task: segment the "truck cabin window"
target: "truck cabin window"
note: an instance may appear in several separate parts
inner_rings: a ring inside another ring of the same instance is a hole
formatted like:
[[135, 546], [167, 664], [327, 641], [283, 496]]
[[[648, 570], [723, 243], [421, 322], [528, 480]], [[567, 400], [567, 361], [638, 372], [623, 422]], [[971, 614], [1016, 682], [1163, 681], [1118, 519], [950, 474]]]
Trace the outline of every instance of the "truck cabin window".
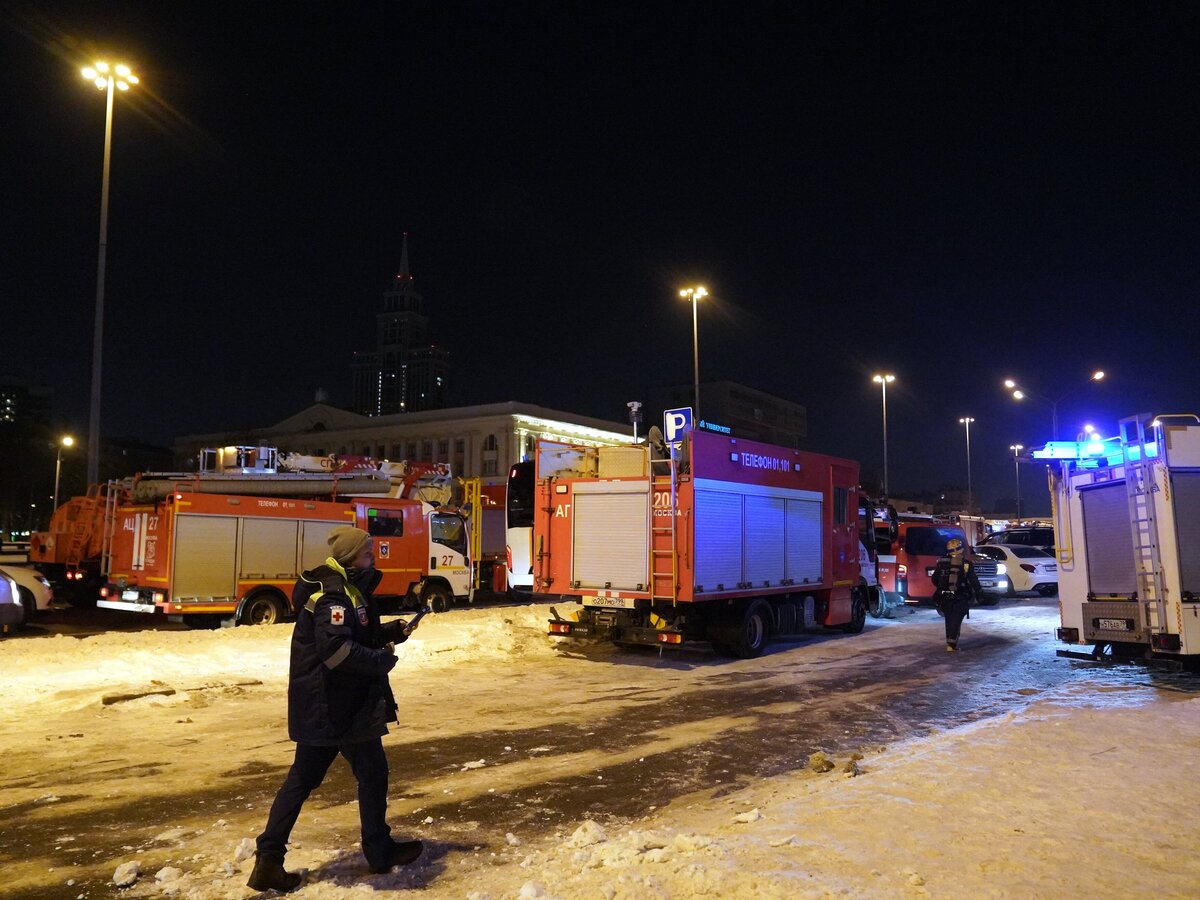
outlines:
[[904, 548], [907, 553], [920, 556], [935, 556], [940, 557], [945, 555], [947, 542], [952, 538], [957, 538], [966, 544], [964, 532], [956, 527], [942, 527], [920, 526], [908, 528], [905, 535]]
[[434, 514], [431, 518], [431, 539], [435, 542], [443, 545], [462, 554], [467, 556], [467, 536], [463, 521], [458, 515], [448, 514]]
[[368, 533], [373, 537], [399, 537], [403, 535], [403, 519], [401, 510], [384, 510], [371, 508], [367, 512]]

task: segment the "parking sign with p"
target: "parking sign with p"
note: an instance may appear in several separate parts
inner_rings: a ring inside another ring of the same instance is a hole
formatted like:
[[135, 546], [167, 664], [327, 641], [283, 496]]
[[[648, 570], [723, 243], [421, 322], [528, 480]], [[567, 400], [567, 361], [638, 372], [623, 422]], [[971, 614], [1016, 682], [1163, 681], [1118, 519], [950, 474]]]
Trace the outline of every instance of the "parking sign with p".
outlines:
[[692, 430], [693, 409], [689, 407], [664, 411], [664, 438], [668, 443], [677, 444], [688, 431]]

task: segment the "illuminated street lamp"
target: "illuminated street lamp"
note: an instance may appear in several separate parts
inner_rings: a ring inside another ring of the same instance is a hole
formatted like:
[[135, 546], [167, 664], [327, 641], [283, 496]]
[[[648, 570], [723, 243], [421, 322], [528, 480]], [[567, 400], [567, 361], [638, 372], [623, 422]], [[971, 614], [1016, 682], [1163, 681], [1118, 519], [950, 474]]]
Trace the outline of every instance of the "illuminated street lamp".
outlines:
[[975, 420], [971, 417], [962, 417], [957, 421], [965, 426], [966, 440], [967, 473], [968, 487], [968, 513], [973, 512], [973, 497], [971, 473], [970, 430], [970, 426]]
[[62, 451], [64, 447], [70, 447], [74, 445], [74, 438], [68, 435], [62, 437], [58, 443], [56, 462], [54, 488], [52, 501], [51, 514], [57, 509], [60, 480], [62, 456]]
[[887, 406], [886, 402], [887, 384], [895, 381], [895, 375], [881, 373], [873, 375], [873, 381], [881, 386], [882, 396], [883, 453], [883, 490], [884, 498], [889, 497], [888, 482], [888, 449], [887, 426]]
[[700, 419], [699, 394], [698, 349], [698, 325], [697, 302], [709, 294], [703, 285], [679, 290], [679, 296], [691, 300], [693, 315], [693, 339], [694, 361], [694, 418], [693, 427], [698, 427]]
[[1024, 445], [1018, 444], [1012, 444], [1009, 448], [1013, 453], [1015, 477], [1016, 477], [1016, 518], [1019, 525], [1021, 517], [1020, 511], [1021, 507], [1019, 470], [1019, 464], [1018, 460], [1020, 451], [1024, 449]]
[[1058, 440], [1058, 405], [1062, 400], [1091, 383], [1100, 381], [1105, 378], [1105, 372], [1097, 369], [1089, 378], [1088, 382], [1078, 386], [1053, 399], [1043, 397], [1033, 393], [1022, 387], [1013, 379], [1006, 379], [1003, 383], [1005, 388], [1009, 389], [1013, 398], [1019, 401], [1026, 399], [1032, 399], [1050, 406], [1052, 414], [1052, 439]]
[[100, 413], [103, 323], [109, 186], [114, 90], [126, 91], [140, 81], [125, 64], [110, 65], [102, 60], [92, 66], [83, 68], [81, 73], [98, 88], [107, 92], [107, 103], [102, 178], [102, 189], [94, 330], [93, 337], [92, 369], [88, 445], [87, 484], [98, 482], [100, 436]]

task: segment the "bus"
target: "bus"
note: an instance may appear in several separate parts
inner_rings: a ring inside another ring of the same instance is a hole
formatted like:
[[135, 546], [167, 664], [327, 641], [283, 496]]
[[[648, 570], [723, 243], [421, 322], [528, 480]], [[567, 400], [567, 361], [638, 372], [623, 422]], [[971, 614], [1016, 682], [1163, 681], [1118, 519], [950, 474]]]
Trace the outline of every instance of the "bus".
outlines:
[[510, 594], [531, 594], [533, 585], [533, 530], [535, 477], [534, 462], [530, 460], [517, 463], [510, 468], [507, 482], [505, 508], [505, 528], [507, 581]]

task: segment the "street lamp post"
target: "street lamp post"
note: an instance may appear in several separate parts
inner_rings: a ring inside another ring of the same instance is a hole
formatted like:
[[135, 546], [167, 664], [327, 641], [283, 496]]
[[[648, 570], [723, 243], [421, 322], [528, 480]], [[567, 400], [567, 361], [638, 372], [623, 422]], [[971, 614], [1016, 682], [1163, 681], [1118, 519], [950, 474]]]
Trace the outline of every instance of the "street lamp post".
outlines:
[[[1011, 395], [1015, 400], [1033, 399], [1046, 404], [1050, 406], [1052, 417], [1052, 440], [1058, 440], [1058, 415], [1057, 410], [1060, 402], [1083, 388], [1086, 384], [1077, 386], [1053, 399], [1039, 396], [1023, 388], [1013, 379], [1005, 379], [1004, 386], [1011, 391]], [[1105, 372], [1097, 369], [1089, 378], [1088, 383], [1102, 381], [1105, 377]]]
[[697, 302], [708, 295], [706, 288], [702, 286], [691, 287], [679, 291], [680, 297], [691, 300], [693, 315], [694, 394], [694, 420], [693, 427], [698, 427], [700, 419], [699, 392], [698, 347], [698, 323]]
[[971, 417], [962, 417], [957, 421], [965, 426], [966, 440], [967, 473], [968, 489], [968, 513], [973, 513], [973, 496], [971, 471], [970, 430], [970, 426], [975, 420]]
[[58, 444], [55, 473], [54, 489], [53, 494], [51, 512], [51, 516], [58, 506], [58, 500], [60, 480], [62, 457], [62, 451], [64, 447], [71, 447], [74, 443], [74, 438], [68, 435], [61, 438]]
[[883, 457], [883, 492], [885, 500], [889, 495], [888, 480], [888, 447], [887, 424], [887, 405], [886, 401], [887, 391], [887, 384], [895, 381], [895, 376], [891, 374], [880, 373], [873, 376], [873, 381], [881, 386], [882, 396]]
[[1019, 464], [1018, 460], [1020, 451], [1024, 449], [1024, 445], [1018, 444], [1012, 444], [1009, 448], [1013, 453], [1015, 478], [1016, 480], [1016, 515], [1017, 523], [1020, 524], [1021, 516], [1021, 500], [1020, 491]]
[[94, 83], [97, 88], [107, 91], [106, 118], [102, 176], [102, 188], [95, 312], [93, 340], [91, 390], [88, 443], [87, 484], [98, 482], [100, 440], [100, 412], [104, 302], [111, 139], [114, 99], [114, 90], [127, 91], [131, 85], [138, 83], [138, 78], [123, 64], [112, 66], [100, 60], [92, 66], [82, 69], [83, 76]]

